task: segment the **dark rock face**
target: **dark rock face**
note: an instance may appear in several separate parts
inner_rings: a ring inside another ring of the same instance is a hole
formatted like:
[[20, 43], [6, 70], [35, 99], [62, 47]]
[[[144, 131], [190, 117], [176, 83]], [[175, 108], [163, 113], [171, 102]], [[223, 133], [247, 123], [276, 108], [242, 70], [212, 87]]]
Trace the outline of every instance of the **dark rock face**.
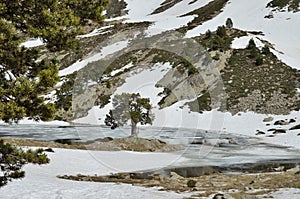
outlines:
[[48, 148], [43, 150], [46, 152], [49, 152], [54, 153], [54, 150], [52, 148]]
[[295, 130], [300, 129], [300, 124], [297, 125], [292, 127], [288, 130]]
[[257, 135], [265, 135], [266, 133], [262, 131], [257, 130], [256, 136]]
[[287, 121], [283, 120], [279, 120], [275, 122], [274, 125], [287, 125], [290, 123]]
[[272, 133], [275, 134], [279, 134], [286, 133], [286, 130], [284, 129], [277, 129]]
[[214, 199], [226, 199], [224, 194], [218, 194], [220, 193], [216, 194], [215, 194], [213, 198]]

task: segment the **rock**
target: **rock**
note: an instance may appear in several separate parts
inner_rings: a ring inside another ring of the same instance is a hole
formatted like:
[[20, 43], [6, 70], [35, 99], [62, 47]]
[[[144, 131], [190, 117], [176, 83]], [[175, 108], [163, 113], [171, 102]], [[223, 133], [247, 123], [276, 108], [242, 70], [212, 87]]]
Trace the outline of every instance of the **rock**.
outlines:
[[291, 119], [290, 118], [289, 123], [295, 123], [297, 121], [295, 119]]
[[214, 199], [225, 199], [224, 194], [215, 194], [213, 198]]
[[270, 122], [274, 120], [274, 118], [270, 116], [270, 117], [265, 118], [264, 117], [263, 122]]
[[182, 179], [183, 179], [183, 177], [179, 175], [175, 172], [170, 172], [170, 178], [173, 179], [177, 179], [175, 180]]
[[286, 130], [284, 129], [277, 129], [272, 133], [275, 134], [279, 134], [286, 133]]
[[300, 129], [300, 124], [297, 125], [292, 127], [288, 130], [295, 130]]
[[257, 135], [265, 135], [266, 133], [262, 131], [257, 130], [256, 136]]
[[229, 196], [231, 195], [218, 193], [214, 195], [212, 199], [233, 199], [233, 197]]
[[204, 144], [205, 143], [205, 139], [201, 138], [193, 138], [190, 142], [190, 144]]
[[287, 121], [283, 120], [279, 120], [275, 122], [274, 125], [287, 125], [290, 123]]
[[113, 140], [113, 138], [111, 137], [105, 137], [103, 138], [99, 138], [94, 141], [101, 142], [108, 142]]
[[52, 148], [48, 148], [43, 150], [46, 152], [50, 152], [54, 153], [54, 150]]

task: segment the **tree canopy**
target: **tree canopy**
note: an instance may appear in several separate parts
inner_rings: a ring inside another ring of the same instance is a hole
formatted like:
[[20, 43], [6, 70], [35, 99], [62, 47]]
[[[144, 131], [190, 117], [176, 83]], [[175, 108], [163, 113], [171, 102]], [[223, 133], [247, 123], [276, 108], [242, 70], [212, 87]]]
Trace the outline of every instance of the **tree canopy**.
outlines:
[[140, 94], [136, 93], [131, 94], [127, 93], [123, 93], [120, 95], [116, 95], [113, 99], [113, 105], [114, 109], [110, 111], [108, 115], [106, 115], [105, 122], [106, 125], [111, 127], [113, 129], [117, 128], [117, 127], [125, 125], [130, 121], [131, 123], [131, 136], [136, 136], [138, 135], [137, 128], [137, 124], [140, 123], [141, 125], [152, 124], [152, 121], [154, 117], [151, 112], [152, 107], [150, 103], [150, 99], [148, 98], [141, 98]]
[[27, 1], [19, 0], [14, 1], [8, 0], [4, 0], [0, 2], [0, 119], [9, 122], [17, 121], [24, 117], [28, 117], [38, 120], [47, 120], [53, 118], [55, 111], [55, 106], [50, 103], [44, 103], [46, 99], [42, 96], [59, 81], [58, 72], [58, 63], [54, 60], [39, 60], [40, 54], [39, 50], [32, 48], [26, 48], [21, 45], [26, 38], [41, 38], [44, 42], [47, 48], [52, 51], [68, 50], [77, 47], [76, 36], [82, 33], [82, 26], [86, 24], [89, 20], [95, 21], [100, 23], [103, 19], [102, 13], [109, 0], [25, 0]]

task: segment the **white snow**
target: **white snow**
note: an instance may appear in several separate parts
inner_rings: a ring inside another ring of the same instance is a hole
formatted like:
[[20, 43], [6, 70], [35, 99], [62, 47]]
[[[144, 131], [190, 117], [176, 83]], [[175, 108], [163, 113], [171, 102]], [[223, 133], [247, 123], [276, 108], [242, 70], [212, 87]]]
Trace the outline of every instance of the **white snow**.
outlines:
[[72, 175], [82, 174], [87, 175], [107, 175], [116, 172], [127, 172], [147, 169], [155, 169], [177, 162], [185, 161], [185, 159], [174, 154], [162, 153], [144, 153], [123, 151], [117, 152], [92, 151], [80, 150], [58, 149], [54, 149], [55, 153], [47, 153], [51, 160], [50, 164], [41, 166], [29, 164], [25, 166], [26, 176], [23, 180], [15, 180], [0, 189], [1, 198], [10, 199], [25, 199], [42, 198], [46, 199], [59, 198], [70, 199], [77, 198], [88, 199], [92, 198], [115, 199], [128, 198], [135, 199], [141, 197], [146, 199], [161, 198], [161, 199], [168, 198], [172, 199], [186, 197], [190, 194], [179, 194], [172, 192], [168, 192], [160, 191], [156, 188], [144, 188], [125, 184], [86, 182], [79, 182], [55, 178], [58, 175], [63, 175], [67, 174]]
[[161, 13], [156, 14], [152, 15], [150, 14], [157, 8], [159, 8], [161, 3], [165, 1], [161, 0], [143, 1], [140, 0], [126, 0], [127, 4], [128, 14], [122, 17], [122, 19], [126, 18], [125, 22], [137, 22], [150, 21], [155, 23], [150, 27], [152, 29], [148, 32], [150, 36], [151, 35], [158, 34], [164, 31], [178, 28], [185, 25], [196, 16], [191, 16], [181, 17], [179, 16], [186, 14], [191, 11], [199, 7], [201, 7], [213, 0], [206, 0], [198, 1], [193, 4], [187, 4], [191, 1], [187, 0], [184, 0], [181, 2]]
[[134, 64], [130, 63], [121, 68], [116, 70], [112, 71], [110, 75], [113, 76], [114, 76], [120, 72], [122, 72], [127, 69], [129, 69], [134, 66], [132, 65]]
[[27, 41], [26, 41], [20, 44], [20, 46], [23, 46], [27, 48], [36, 47], [43, 45], [44, 45], [44, 42], [40, 39], [42, 38], [36, 38], [38, 39], [34, 39]]
[[104, 34], [108, 32], [106, 31], [105, 30], [114, 26], [112, 25], [108, 25], [110, 26], [106, 26], [99, 28], [96, 29], [91, 32], [84, 35], [79, 35], [78, 38], [84, 38], [96, 36], [100, 34]]
[[75, 63], [68, 67], [64, 69], [59, 71], [59, 76], [64, 76], [72, 73], [81, 69], [85, 67], [88, 63], [96, 61], [101, 59], [108, 55], [112, 54], [127, 47], [128, 43], [128, 41], [120, 41], [107, 46], [106, 46], [102, 48], [100, 53], [95, 54], [83, 60], [79, 60]]
[[214, 18], [191, 30], [187, 32], [187, 37], [192, 37], [197, 36], [201, 33], [205, 33], [208, 29], [212, 30], [216, 30], [219, 25], [224, 25], [227, 18], [231, 18], [233, 21], [233, 26], [242, 30], [261, 31], [266, 35], [260, 37], [272, 43], [277, 51], [282, 52], [276, 54], [281, 60], [292, 67], [300, 69], [300, 49], [299, 45], [294, 45], [300, 43], [300, 38], [297, 36], [300, 35], [300, 31], [299, 27], [300, 23], [300, 13], [282, 12], [276, 12], [273, 19], [268, 19], [264, 18], [264, 16], [269, 15], [270, 9], [265, 8], [269, 0], [253, 1], [249, 1], [245, 0], [241, 1], [231, 0], [225, 7], [223, 12]]
[[5, 79], [9, 81], [12, 80], [16, 80], [16, 78], [12, 72], [10, 71], [12, 70], [7, 70], [5, 73]]
[[257, 37], [250, 35], [246, 36], [240, 37], [239, 38], [235, 38], [232, 42], [231, 48], [232, 47], [234, 49], [242, 49], [246, 48], [248, 44], [250, 39], [253, 39], [257, 47], [263, 47], [264, 45]]
[[[140, 93], [141, 97], [145, 97], [150, 98], [150, 103], [155, 107], [162, 97], [158, 96], [159, 93], [163, 91], [163, 88], [158, 88], [154, 86], [167, 72], [171, 68], [170, 64], [157, 64], [151, 68], [143, 69], [145, 70], [140, 70], [131, 72], [131, 76], [125, 79], [125, 83], [116, 89], [116, 91], [111, 97], [112, 100], [115, 95], [125, 93]], [[112, 103], [110, 103], [101, 109], [97, 106], [93, 107], [89, 112], [89, 113], [86, 117], [77, 119], [73, 122], [79, 123], [100, 124], [104, 124], [104, 120], [105, 116], [109, 113], [109, 110], [113, 108]], [[157, 106], [154, 110], [154, 114], [158, 110]]]
[[277, 191], [273, 192], [274, 193], [265, 194], [266, 198], [282, 199], [286, 198], [284, 199], [296, 199], [300, 198], [300, 189], [294, 188], [282, 188]]
[[50, 92], [45, 95], [40, 96], [43, 97], [46, 99], [45, 103], [54, 103], [57, 99], [55, 93], [56, 95], [56, 90], [54, 90]]
[[[47, 125], [62, 126], [66, 126], [70, 124], [68, 122], [60, 121], [56, 120], [47, 122], [43, 121], [36, 121], [26, 118], [24, 118], [17, 123], [23, 125], [25, 125], [23, 124], [28, 125], [36, 124], [43, 125]], [[0, 125], [6, 125], [5, 122], [0, 120]]]

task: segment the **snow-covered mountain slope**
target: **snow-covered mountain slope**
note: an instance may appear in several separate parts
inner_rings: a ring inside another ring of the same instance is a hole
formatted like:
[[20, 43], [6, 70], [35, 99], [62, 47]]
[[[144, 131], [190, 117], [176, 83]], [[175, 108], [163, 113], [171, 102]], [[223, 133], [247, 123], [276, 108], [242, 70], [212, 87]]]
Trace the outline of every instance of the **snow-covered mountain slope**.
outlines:
[[[154, 22], [144, 33], [143, 37], [149, 37], [160, 34], [168, 30], [182, 31], [181, 27], [188, 27], [183, 34], [186, 38], [199, 39], [199, 34], [205, 34], [208, 30], [215, 31], [218, 26], [225, 25], [226, 18], [232, 18], [233, 26], [237, 31], [228, 31], [233, 34], [232, 49], [245, 49], [250, 39], [254, 38], [257, 47], [261, 48], [267, 43], [272, 51], [283, 62], [292, 68], [300, 69], [300, 50], [299, 46], [300, 40], [300, 12], [290, 12], [286, 10], [282, 12], [266, 6], [271, 0], [252, 1], [240, 0], [228, 0], [228, 2], [219, 0], [188, 0], [174, 1], [170, 6], [170, 1], [156, 0], [126, 0], [128, 13], [122, 16], [107, 20], [108, 26], [116, 20], [123, 20], [121, 23]], [[92, 86], [96, 81], [87, 82], [88, 88], [93, 93], [83, 96], [91, 99], [74, 105], [87, 113], [79, 114], [81, 118], [77, 118], [73, 121], [79, 123], [99, 124], [103, 125], [105, 116], [112, 107], [112, 102], [106, 103], [101, 109], [95, 102], [99, 93], [111, 101], [114, 96], [123, 92], [139, 92], [142, 97], [150, 98], [155, 116], [153, 125], [183, 128], [192, 128], [225, 131], [250, 135], [255, 135], [257, 130], [267, 132], [273, 125], [268, 126], [262, 120], [270, 116], [270, 114], [243, 113], [232, 116], [229, 112], [222, 113], [215, 110], [199, 113], [191, 111], [187, 103], [196, 100], [200, 92], [199, 87], [195, 89], [195, 98], [187, 98], [186, 95], [175, 96], [176, 100], [172, 101], [165, 107], [160, 107], [160, 102], [166, 95], [166, 88], [158, 84], [162, 79], [166, 79], [171, 72], [173, 64], [165, 60], [159, 60], [156, 64], [152, 63], [145, 67], [145, 63], [141, 66], [124, 61], [123, 66], [115, 68], [109, 73], [105, 74], [102, 78], [110, 86], [101, 86], [93, 89]], [[102, 46], [91, 54], [59, 72], [61, 76], [67, 75], [84, 68], [91, 64], [100, 68], [103, 63], [99, 61], [109, 56], [117, 56], [121, 49], [129, 48], [135, 38], [141, 38], [137, 32], [133, 37], [121, 40], [118, 35], [115, 43], [113, 42], [114, 34], [110, 38], [109, 45]], [[283, 143], [282, 139], [277, 140], [268, 134], [260, 136], [269, 142], [288, 145], [297, 146], [297, 142], [299, 130], [289, 131], [290, 126], [283, 126], [287, 131], [286, 135], [280, 135], [275, 137], [286, 137], [287, 141]], [[208, 12], [207, 16], [201, 16], [197, 23], [189, 27], [189, 23], [202, 14], [187, 14], [202, 9], [210, 3], [225, 3], [223, 7], [212, 14]], [[219, 64], [212, 64], [215, 62], [210, 60], [208, 66], [216, 68], [222, 72], [230, 56], [231, 50], [227, 52], [218, 54]], [[280, 119], [296, 119], [295, 125], [299, 123], [300, 115], [299, 111], [295, 111], [288, 115], [272, 115], [274, 122]], [[175, 79], [171, 85], [171, 90], [181, 88], [174, 86], [181, 79], [173, 75]], [[98, 34], [96, 30], [91, 33], [80, 37], [92, 37]], [[145, 56], [142, 61], [152, 58], [156, 55], [150, 53]], [[82, 109], [84, 103], [90, 104], [90, 110]], [[193, 83], [192, 78], [186, 77], [185, 81]], [[228, 80], [225, 85], [230, 85], [232, 80]], [[242, 88], [243, 92], [247, 92], [248, 88]], [[274, 61], [270, 61], [270, 69]], [[293, 80], [292, 84], [300, 84]], [[113, 82], [117, 82], [115, 86], [111, 86]], [[185, 91], [188, 87], [182, 87]], [[219, 75], [213, 74], [215, 78]], [[176, 47], [170, 45], [169, 48]], [[247, 74], [237, 74], [242, 76]], [[271, 78], [281, 78], [275, 76]]]
[[[210, 20], [187, 32], [187, 37], [192, 37], [197, 36], [201, 33], [205, 33], [208, 29], [212, 30], [216, 30], [218, 26], [223, 25], [227, 18], [232, 18], [235, 27], [243, 30], [256, 31], [261, 31], [264, 35], [259, 37], [270, 42], [274, 47], [278, 53], [276, 55], [286, 63], [292, 67], [300, 69], [300, 49], [298, 45], [294, 45], [300, 43], [300, 38], [297, 36], [300, 35], [300, 12], [280, 12], [266, 6], [271, 0], [252, 1], [240, 0], [229, 0], [221, 13]], [[163, 12], [156, 14], [151, 14], [156, 9], [165, 1], [161, 0], [142, 1], [138, 0], [125, 0], [127, 4], [128, 15], [123, 16], [126, 22], [130, 22], [151, 21], [156, 23], [150, 28], [161, 30], [159, 31], [175, 29], [185, 25], [194, 18], [193, 16], [179, 17], [205, 5], [213, 0], [198, 0], [194, 2], [191, 0], [183, 0]], [[266, 18], [271, 15], [274, 18]]]
[[[300, 69], [300, 50], [299, 45], [294, 45], [300, 43], [300, 38], [297, 36], [300, 35], [300, 13], [284, 12], [274, 11], [273, 13], [271, 8], [265, 8], [269, 0], [255, 1], [245, 1], [231, 0], [224, 9], [224, 11], [213, 19], [204, 23], [200, 26], [192, 30], [188, 31], [187, 36], [190, 37], [196, 36], [201, 33], [205, 33], [208, 29], [212, 30], [216, 30], [217, 26], [224, 24], [224, 23], [228, 17], [232, 18], [235, 27], [243, 30], [260, 31], [265, 35], [259, 37], [270, 42], [274, 47], [278, 53], [275, 54], [284, 62], [290, 66]], [[268, 14], [273, 14], [274, 18], [265, 18]]]

